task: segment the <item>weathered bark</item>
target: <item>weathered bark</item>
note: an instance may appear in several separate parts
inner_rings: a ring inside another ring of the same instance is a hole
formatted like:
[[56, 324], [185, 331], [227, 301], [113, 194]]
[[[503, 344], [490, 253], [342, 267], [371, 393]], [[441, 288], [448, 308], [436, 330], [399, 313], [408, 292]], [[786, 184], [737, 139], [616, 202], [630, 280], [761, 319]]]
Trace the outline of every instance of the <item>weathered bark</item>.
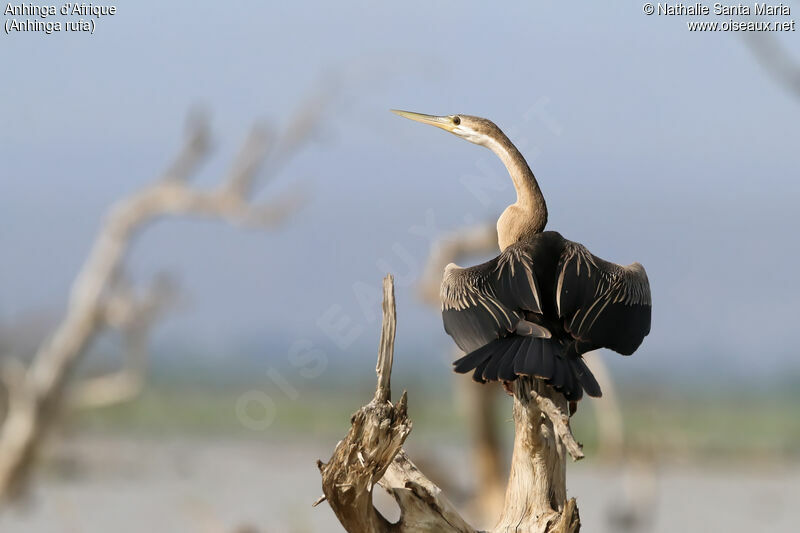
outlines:
[[[388, 275], [384, 282], [384, 317], [377, 371], [378, 385], [374, 399], [352, 416], [350, 432], [337, 445], [328, 463], [317, 462], [321, 472], [324, 496], [346, 530], [353, 533], [416, 532], [424, 531], [469, 533], [477, 531], [464, 521], [438, 488], [417, 469], [401, 448], [411, 430], [405, 391], [396, 405], [390, 403], [389, 384], [393, 354], [395, 311], [392, 277]], [[494, 532], [575, 533], [581, 528], [575, 499], [566, 500], [566, 457], [568, 453], [576, 460], [583, 456], [570, 431], [565, 398], [540, 380], [525, 378], [513, 382], [515, 428], [516, 432], [511, 471], [503, 511]], [[395, 497], [402, 513], [397, 523], [390, 523], [372, 505], [372, 489], [377, 482]]]
[[580, 447], [571, 436], [566, 415], [567, 403], [565, 397], [541, 380], [530, 378], [520, 378], [513, 382], [515, 438], [511, 469], [506, 494], [505, 504], [495, 532], [519, 531], [542, 532], [571, 532], [578, 531], [580, 523], [574, 498], [569, 505], [566, 498], [566, 456], [568, 451], [576, 460], [583, 457]]
[[[347, 531], [363, 533], [377, 532], [457, 531], [466, 533], [474, 531], [461, 518], [441, 493], [440, 489], [423, 475], [402, 451], [402, 445], [411, 430], [411, 422], [407, 415], [407, 396], [405, 391], [396, 405], [390, 402], [390, 380], [393, 361], [395, 326], [395, 309], [393, 277], [387, 276], [384, 280], [383, 323], [377, 367], [378, 382], [374, 399], [353, 415], [350, 430], [344, 439], [338, 443], [328, 463], [317, 462], [321, 472], [324, 496]], [[372, 505], [372, 489], [377, 482], [395, 498], [401, 509], [401, 519], [395, 524], [389, 523]]]

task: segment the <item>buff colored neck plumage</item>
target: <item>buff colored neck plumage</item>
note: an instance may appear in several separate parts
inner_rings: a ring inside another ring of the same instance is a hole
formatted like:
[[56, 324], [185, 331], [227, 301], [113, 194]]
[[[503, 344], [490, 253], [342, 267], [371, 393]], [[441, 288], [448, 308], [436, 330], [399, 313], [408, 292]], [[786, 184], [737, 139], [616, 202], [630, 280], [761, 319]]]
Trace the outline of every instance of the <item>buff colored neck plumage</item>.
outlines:
[[494, 152], [501, 160], [507, 169], [512, 179], [517, 195], [516, 202], [507, 207], [498, 220], [497, 225], [498, 241], [501, 251], [514, 243], [541, 232], [546, 226], [548, 213], [544, 198], [533, 173], [522, 155], [506, 136], [502, 133], [496, 138], [488, 136], [482, 144]]

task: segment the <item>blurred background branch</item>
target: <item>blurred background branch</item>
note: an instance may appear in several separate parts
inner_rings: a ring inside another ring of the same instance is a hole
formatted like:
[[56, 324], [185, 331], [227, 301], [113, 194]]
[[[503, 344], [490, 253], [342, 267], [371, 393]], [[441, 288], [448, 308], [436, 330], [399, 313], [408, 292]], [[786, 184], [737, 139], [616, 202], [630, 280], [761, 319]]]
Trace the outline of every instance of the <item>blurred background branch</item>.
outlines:
[[[498, 421], [498, 404], [503, 391], [493, 382], [480, 387], [469, 379], [458, 379], [454, 378], [455, 403], [460, 406], [469, 427], [471, 455], [470, 463], [474, 465], [474, 488], [471, 500], [468, 506], [479, 524], [490, 526], [502, 509], [505, 497], [507, 472], [505, 455], [501, 446], [502, 438]], [[464, 228], [447, 233], [432, 244], [417, 290], [418, 294], [422, 300], [439, 311], [441, 305], [440, 288], [446, 265], [496, 253], [499, 248], [496, 228], [494, 221]], [[453, 362], [463, 354], [455, 346], [448, 354]]]
[[786, 89], [796, 98], [800, 98], [800, 60], [792, 55], [791, 51], [774, 36], [766, 32], [745, 32], [743, 35], [744, 41], [754, 55], [757, 61], [769, 76]]
[[[294, 193], [264, 202], [254, 201], [255, 188], [272, 176], [258, 173], [274, 143], [261, 127], [254, 127], [228, 173], [215, 189], [205, 190], [191, 184], [190, 180], [208, 155], [210, 144], [209, 128], [204, 118], [196, 116], [190, 120], [186, 141], [173, 162], [161, 178], [138, 192], [120, 201], [111, 208], [72, 287], [66, 313], [52, 334], [43, 340], [27, 368], [15, 360], [6, 359], [2, 375], [8, 405], [0, 430], [0, 499], [5, 500], [22, 494], [35, 458], [59, 413], [65, 396], [72, 407], [98, 406], [130, 399], [140, 391], [144, 375], [148, 333], [175, 297], [174, 285], [165, 278], [159, 278], [141, 294], [137, 294], [125, 276], [126, 254], [134, 237], [153, 221], [162, 217], [202, 216], [237, 224], [271, 227], [283, 221], [301, 205], [301, 195]], [[78, 383], [73, 387], [69, 377], [94, 340], [105, 329], [119, 329], [124, 339], [124, 366], [120, 372]], [[311, 133], [317, 114], [302, 110], [288, 127], [275, 152], [278, 159], [294, 152]]]
[[[397, 272], [397, 298], [410, 301], [433, 239], [443, 230], [477, 226], [508, 204], [510, 189], [500, 164], [487, 153], [405, 126], [386, 110], [393, 106], [433, 113], [471, 113], [492, 118], [515, 141], [535, 170], [552, 205], [552, 225], [621, 263], [637, 259], [647, 266], [658, 300], [653, 331], [634, 358], [601, 354], [615, 382], [616, 403], [604, 384], [604, 398], [583, 403], [571, 421], [588, 459], [569, 467], [570, 491], [580, 498], [581, 515], [595, 532], [700, 530], [713, 517], [715, 529], [736, 532], [793, 531], [800, 520], [800, 379], [793, 332], [800, 287], [798, 277], [797, 32], [687, 32], [686, 17], [645, 17], [639, 7], [603, 3], [419, 3], [425, 17], [393, 3], [250, 3], [246, 9], [186, 9], [184, 3], [130, 2], [91, 36], [27, 32], [5, 37], [0, 52], [7, 79], [0, 87], [4, 107], [0, 172], [0, 420], [21, 428], [33, 418], [8, 417], [6, 386], [15, 390], [15, 416], [35, 404], [22, 387], [34, 356], [67, 314], [65, 301], [101, 224], [99, 217], [116, 201], [147, 185], [146, 179], [186, 175], [183, 181], [199, 192], [222, 188], [255, 161], [257, 172], [231, 186], [279, 209], [266, 211], [267, 225], [302, 205], [302, 215], [276, 233], [217, 224], [218, 214], [192, 221], [181, 215], [138, 231], [120, 277], [130, 279], [132, 298], [145, 298], [159, 270], [180, 282], [179, 298], [152, 315], [152, 328], [130, 339], [124, 330], [105, 323], [69, 373], [57, 417], [48, 425], [24, 512], [0, 512], [0, 532], [230, 531], [232, 525], [253, 523], [260, 531], [299, 533], [342, 531], [325, 505], [311, 513], [307, 504], [319, 495], [319, 477], [308, 457], [323, 457], [342, 435], [340, 423], [356, 408], [354, 390], [373, 393], [377, 274]], [[454, 377], [435, 307], [441, 266], [435, 268], [431, 307], [411, 304], [402, 314], [395, 380], [407, 384], [415, 435], [408, 450], [422, 469], [470, 520], [481, 467], [472, 443], [485, 443], [487, 451], [510, 440], [511, 422], [499, 407], [510, 398]], [[183, 109], [197, 101], [214, 112], [213, 140], [199, 114], [188, 132], [200, 132], [185, 158], [176, 157]], [[309, 121], [279, 124], [307, 86], [324, 95], [305, 106], [317, 150], [294, 157], [306, 142]], [[266, 139], [266, 159], [232, 159], [245, 148], [242, 124]], [[254, 399], [245, 414], [271, 423], [267, 429], [251, 429], [235, 408], [243, 394]], [[96, 377], [105, 392], [87, 395], [105, 409], [76, 408]], [[376, 490], [375, 502], [388, 519], [399, 512], [391, 498]], [[486, 480], [511, 458], [486, 452]], [[312, 199], [304, 205], [298, 178], [315, 178]], [[329, 107], [330, 82], [340, 89]], [[739, 42], [742, 37], [762, 39], [754, 45]], [[691, 18], [723, 22], [729, 17]]]
[[80, 380], [70, 386], [68, 406], [73, 409], [105, 407], [131, 400], [140, 394], [144, 386], [147, 367], [148, 347], [151, 331], [162, 317], [166, 313], [178, 303], [179, 292], [174, 280], [165, 275], [158, 277], [141, 295], [137, 293], [127, 280], [117, 280], [115, 288], [111, 289], [103, 316], [106, 328], [117, 330], [121, 333], [122, 369], [109, 374]]

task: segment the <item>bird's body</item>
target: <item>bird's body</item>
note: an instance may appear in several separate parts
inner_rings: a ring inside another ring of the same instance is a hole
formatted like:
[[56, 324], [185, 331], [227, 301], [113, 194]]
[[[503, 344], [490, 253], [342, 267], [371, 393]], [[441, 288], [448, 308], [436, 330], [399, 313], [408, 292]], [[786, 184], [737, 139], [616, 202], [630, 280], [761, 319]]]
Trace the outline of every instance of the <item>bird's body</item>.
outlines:
[[495, 259], [474, 267], [461, 268], [451, 264], [445, 270], [441, 292], [443, 322], [447, 332], [467, 355], [455, 362], [456, 372], [472, 372], [476, 381], [512, 381], [519, 375], [531, 375], [546, 379], [570, 401], [580, 400], [584, 390], [590, 395], [599, 397], [600, 389], [582, 359], [582, 354], [604, 346], [627, 355], [633, 353], [650, 329], [650, 298], [648, 282], [644, 269], [637, 263], [624, 267], [603, 260], [593, 255], [583, 246], [565, 239], [558, 232], [548, 231], [533, 235], [509, 246]]
[[596, 257], [580, 244], [565, 239], [557, 232], [543, 231], [547, 221], [547, 207], [537, 181], [522, 155], [497, 126], [485, 119], [464, 115], [437, 117], [406, 112], [396, 112], [407, 118], [434, 125], [492, 150], [506, 166], [516, 189], [518, 199], [504, 211], [497, 224], [501, 255], [479, 266], [464, 268], [451, 264], [446, 267], [441, 287], [442, 313], [445, 330], [466, 354], [454, 363], [457, 373], [471, 372], [477, 381], [512, 381], [519, 376], [535, 376], [546, 380], [571, 401], [578, 401], [585, 391], [592, 396], [601, 396], [600, 388], [582, 358], [584, 353], [604, 347], [628, 356], [636, 350], [650, 330], [651, 302], [649, 284], [644, 268], [638, 263], [623, 267]]

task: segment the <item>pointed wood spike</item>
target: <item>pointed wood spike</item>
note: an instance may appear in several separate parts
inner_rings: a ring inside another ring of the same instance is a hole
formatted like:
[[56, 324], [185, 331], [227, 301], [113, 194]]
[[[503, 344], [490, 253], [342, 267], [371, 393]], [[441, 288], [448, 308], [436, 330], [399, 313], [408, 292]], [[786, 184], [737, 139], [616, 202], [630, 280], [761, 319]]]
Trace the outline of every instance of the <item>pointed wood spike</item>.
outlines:
[[394, 278], [390, 273], [383, 279], [383, 318], [376, 371], [378, 378], [375, 396], [376, 402], [385, 402], [391, 399], [390, 382], [393, 360], [396, 324], [396, 310], [394, 294]]
[[400, 399], [397, 404], [397, 412], [404, 417], [407, 413], [407, 392], [405, 389], [402, 394]]

